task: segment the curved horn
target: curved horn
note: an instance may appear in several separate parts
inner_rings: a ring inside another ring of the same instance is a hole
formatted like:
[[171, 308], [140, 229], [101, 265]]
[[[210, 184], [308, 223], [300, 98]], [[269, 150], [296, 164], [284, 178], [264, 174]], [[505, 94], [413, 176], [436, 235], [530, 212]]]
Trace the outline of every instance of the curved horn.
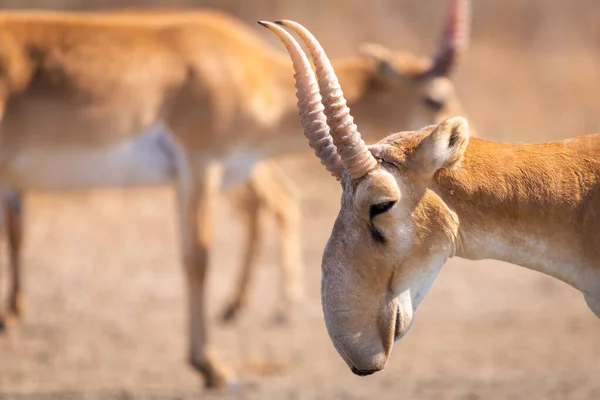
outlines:
[[309, 141], [310, 147], [314, 149], [316, 155], [320, 158], [322, 163], [331, 174], [339, 180], [344, 168], [330, 134], [330, 130], [327, 124], [316, 78], [309, 61], [298, 42], [284, 29], [270, 22], [264, 21], [258, 21], [259, 24], [275, 33], [284, 44], [293, 62], [295, 85], [297, 92], [299, 114], [304, 132]]
[[353, 179], [360, 178], [378, 166], [377, 162], [366, 146], [359, 133], [351, 115], [338, 80], [330, 61], [321, 45], [313, 35], [308, 30], [298, 23], [287, 20], [280, 20], [274, 22], [289, 28], [298, 34], [306, 44], [315, 65], [319, 87], [325, 108], [324, 112], [327, 117], [327, 123], [331, 129], [331, 134], [338, 153], [344, 166]]
[[470, 0], [451, 0], [448, 14], [437, 55], [435, 56], [433, 64], [429, 73], [436, 76], [448, 76], [455, 64], [458, 57], [467, 47], [470, 34]]

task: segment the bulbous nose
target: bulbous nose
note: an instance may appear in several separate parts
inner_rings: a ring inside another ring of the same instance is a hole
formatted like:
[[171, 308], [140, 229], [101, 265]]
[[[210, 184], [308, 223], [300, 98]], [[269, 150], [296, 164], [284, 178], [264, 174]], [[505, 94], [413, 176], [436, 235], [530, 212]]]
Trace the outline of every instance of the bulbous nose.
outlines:
[[388, 355], [383, 352], [379, 352], [379, 353], [371, 355], [365, 356], [367, 355], [356, 354], [351, 358], [347, 358], [343, 357], [346, 362], [348, 366], [355, 375], [362, 376], [366, 376], [371, 375], [375, 373], [384, 369], [387, 363]]

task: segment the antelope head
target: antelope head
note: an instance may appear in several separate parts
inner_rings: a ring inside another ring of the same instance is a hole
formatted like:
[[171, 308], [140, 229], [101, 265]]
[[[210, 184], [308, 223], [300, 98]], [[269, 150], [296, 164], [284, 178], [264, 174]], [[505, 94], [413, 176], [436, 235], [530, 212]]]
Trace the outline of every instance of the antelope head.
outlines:
[[434, 175], [440, 170], [455, 168], [460, 163], [468, 143], [468, 126], [465, 118], [455, 117], [419, 131], [394, 134], [367, 149], [374, 160], [358, 173], [343, 173], [341, 181], [343, 190], [341, 208], [322, 257], [322, 303], [328, 332], [336, 348], [354, 373], [364, 376], [383, 369], [391, 353], [393, 343], [403, 337], [411, 328], [417, 307], [426, 294], [445, 261], [455, 253], [458, 224], [457, 218], [435, 191]]
[[[437, 123], [447, 116], [462, 113], [461, 105], [455, 90], [451, 77], [459, 59], [466, 49], [470, 30], [470, 4], [468, 0], [450, 0], [447, 16], [436, 53], [431, 57], [422, 57], [406, 51], [393, 51], [379, 44], [365, 43], [359, 47], [359, 51], [371, 67], [371, 73], [363, 96], [358, 99], [353, 99], [351, 79], [347, 88], [347, 98], [351, 102], [354, 115], [358, 120], [369, 124], [369, 128], [386, 131], [391, 126], [397, 126], [397, 121], [404, 121], [402, 125], [406, 129], [414, 129], [433, 123]], [[348, 78], [341, 69], [338, 74], [343, 85]], [[391, 114], [388, 104], [394, 104], [397, 108]]]
[[[432, 188], [433, 178], [438, 170], [457, 167], [468, 144], [468, 126], [465, 118], [455, 117], [418, 131], [393, 134], [371, 147], [366, 146], [354, 122], [335, 73], [327, 56], [315, 37], [299, 24], [289, 21], [273, 22], [259, 22], [278, 35], [291, 55], [295, 71], [299, 113], [309, 142], [324, 165], [341, 183], [343, 190], [341, 208], [322, 258], [322, 305], [328, 333], [336, 349], [355, 374], [367, 375], [384, 368], [391, 353], [393, 343], [407, 333], [412, 325], [415, 311], [446, 259], [453, 255], [458, 224], [454, 215]], [[316, 69], [316, 76], [306, 55], [292, 36], [279, 25], [283, 25], [298, 33], [306, 44]]]

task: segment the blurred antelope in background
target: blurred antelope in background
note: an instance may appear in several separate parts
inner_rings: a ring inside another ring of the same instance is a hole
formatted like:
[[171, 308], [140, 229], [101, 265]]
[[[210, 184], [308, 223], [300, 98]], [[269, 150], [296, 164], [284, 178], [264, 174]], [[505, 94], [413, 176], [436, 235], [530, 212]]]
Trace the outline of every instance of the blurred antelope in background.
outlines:
[[336, 171], [343, 190], [340, 210], [322, 258], [322, 305], [328, 333], [337, 351], [356, 375], [369, 375], [384, 368], [391, 354], [393, 343], [403, 337], [413, 325], [415, 312], [446, 260], [455, 256], [473, 260], [494, 259], [516, 264], [554, 277], [581, 291], [589, 308], [600, 318], [600, 239], [595, 239], [600, 228], [600, 134], [537, 144], [507, 144], [469, 137], [468, 123], [464, 117], [452, 117], [419, 130], [392, 134], [368, 148], [354, 123], [335, 72], [324, 51], [314, 36], [299, 24], [289, 21], [279, 21], [282, 25], [299, 34], [306, 44], [316, 68], [316, 76], [297, 42], [282, 28], [272, 23], [262, 23], [281, 38], [290, 53], [296, 72], [300, 114], [307, 134], [318, 129], [330, 147], [319, 157], [328, 169]]
[[[236, 202], [246, 218], [248, 230], [244, 268], [238, 291], [225, 315], [233, 316], [246, 300], [249, 275], [255, 263], [260, 229], [259, 211], [270, 211], [279, 218], [286, 300], [300, 293], [298, 229], [298, 206], [287, 178], [270, 162], [255, 163], [270, 157], [301, 151], [306, 145], [296, 131], [296, 106], [287, 57], [275, 51], [241, 22], [217, 12], [121, 13], [7, 12], [0, 14], [0, 102], [4, 114], [0, 128], [0, 182], [7, 190], [5, 200], [13, 276], [5, 322], [19, 315], [21, 294], [19, 264], [22, 235], [21, 192], [31, 189], [63, 189], [110, 186], [139, 186], [174, 183], [177, 190], [182, 253], [189, 301], [189, 361], [204, 377], [208, 387], [224, 386], [233, 379], [208, 348], [204, 296], [211, 227], [210, 212], [221, 178], [217, 165], [224, 163], [228, 184], [244, 182]], [[467, 34], [467, 1], [453, 0], [439, 53], [432, 59], [370, 45], [361, 56], [337, 60], [335, 64], [349, 90], [349, 98], [362, 118], [376, 126], [420, 126], [461, 109], [448, 76]], [[403, 105], [394, 111], [380, 107], [390, 101]], [[311, 145], [317, 149], [323, 143], [311, 136]], [[335, 168], [330, 170], [336, 177], [341, 172]]]

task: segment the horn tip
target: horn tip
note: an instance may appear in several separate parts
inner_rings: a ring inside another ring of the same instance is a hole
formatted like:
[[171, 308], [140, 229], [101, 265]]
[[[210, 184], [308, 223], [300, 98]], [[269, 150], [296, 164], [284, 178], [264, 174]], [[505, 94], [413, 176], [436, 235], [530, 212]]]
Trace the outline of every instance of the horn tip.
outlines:
[[258, 23], [258, 24], [264, 27], [268, 27], [269, 22], [261, 20], [260, 20], [256, 22]]
[[274, 22], [279, 25], [284, 26], [286, 26], [288, 21], [289, 20], [282, 19], [278, 19], [280, 20], [275, 20]]

